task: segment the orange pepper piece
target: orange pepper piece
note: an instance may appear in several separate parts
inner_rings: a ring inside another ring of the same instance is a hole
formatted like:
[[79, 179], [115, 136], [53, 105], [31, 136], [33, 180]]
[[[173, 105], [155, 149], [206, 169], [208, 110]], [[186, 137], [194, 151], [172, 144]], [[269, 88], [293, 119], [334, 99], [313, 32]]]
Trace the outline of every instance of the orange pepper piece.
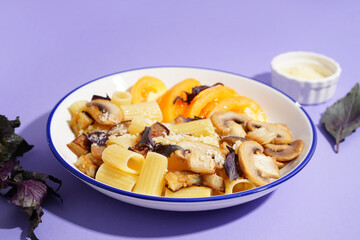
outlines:
[[178, 100], [177, 100], [174, 105], [174, 100], [179, 96], [185, 100], [187, 96], [186, 96], [185, 92], [191, 93], [193, 87], [201, 85], [201, 84], [198, 80], [191, 78], [183, 80], [175, 85], [164, 94], [158, 102], [163, 114], [163, 122], [169, 122], [176, 118], [177, 116], [182, 115], [186, 109], [188, 105], [188, 104]]
[[237, 112], [246, 114], [250, 117], [257, 120], [262, 121], [266, 121], [266, 116], [265, 112], [261, 109], [260, 105], [250, 98], [237, 95], [239, 96], [234, 96], [217, 102], [216, 104], [212, 103], [206, 106], [206, 110], [202, 111], [206, 113], [205, 117], [209, 117], [215, 112], [224, 110]]
[[185, 116], [187, 118], [192, 118], [196, 116], [204, 118], [205, 117], [202, 113], [202, 111], [209, 103], [216, 102], [220, 101], [220, 100], [235, 96], [237, 94], [235, 90], [229, 87], [225, 86], [216, 86], [204, 90], [199, 93], [192, 101], [188, 108], [186, 109]]
[[145, 76], [141, 78], [132, 86], [131, 91], [132, 99], [131, 103], [133, 104], [150, 101], [155, 100], [163, 95], [167, 90], [167, 88], [165, 84], [161, 80], [151, 76]]

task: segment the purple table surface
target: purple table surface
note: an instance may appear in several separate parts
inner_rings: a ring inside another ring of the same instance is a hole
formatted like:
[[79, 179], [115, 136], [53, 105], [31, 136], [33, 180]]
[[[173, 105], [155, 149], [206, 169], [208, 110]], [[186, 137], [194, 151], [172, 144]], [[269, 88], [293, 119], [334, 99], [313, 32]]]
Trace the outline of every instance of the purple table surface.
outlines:
[[[64, 181], [60, 193], [64, 201], [60, 203], [56, 198], [49, 198], [44, 205], [43, 221], [35, 231], [39, 239], [202, 239], [254, 239], [359, 239], [360, 233], [360, 158], [359, 153], [360, 131], [355, 132], [340, 144], [340, 153], [336, 154], [333, 149], [334, 142], [319, 124], [320, 117], [327, 107], [346, 94], [360, 79], [359, 65], [360, 49], [360, 1], [246, 1], [95, 1], [91, 0], [63, 1], [0, 1], [0, 112], [12, 120], [19, 115], [23, 125], [16, 131], [36, 147], [21, 159], [24, 168], [52, 174]], [[77, 179], [64, 169], [51, 152], [47, 144], [45, 127], [49, 113], [57, 102], [68, 92], [84, 83], [107, 74], [130, 69], [153, 66], [192, 66], [219, 69], [241, 74], [270, 84], [270, 61], [277, 54], [294, 50], [313, 51], [327, 55], [337, 60], [342, 67], [343, 72], [334, 97], [326, 103], [305, 107], [317, 127], [318, 139], [317, 149], [310, 163], [297, 175], [274, 192], [259, 199], [239, 206], [213, 211], [183, 213], [152, 210], [126, 204], [101, 194]], [[25, 239], [28, 217], [19, 209], [10, 205], [2, 198], [0, 202], [0, 239]]]

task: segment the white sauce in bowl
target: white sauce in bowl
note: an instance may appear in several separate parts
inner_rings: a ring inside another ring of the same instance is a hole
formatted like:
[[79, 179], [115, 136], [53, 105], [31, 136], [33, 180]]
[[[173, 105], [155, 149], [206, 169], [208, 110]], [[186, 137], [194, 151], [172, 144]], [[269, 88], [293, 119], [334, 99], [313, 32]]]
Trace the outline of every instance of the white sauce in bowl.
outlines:
[[331, 71], [325, 67], [321, 65], [310, 63], [303, 63], [299, 62], [291, 65], [283, 66], [279, 71], [283, 73], [291, 76], [296, 78], [307, 79], [311, 80], [314, 79], [320, 79], [328, 77], [328, 76], [333, 75]]

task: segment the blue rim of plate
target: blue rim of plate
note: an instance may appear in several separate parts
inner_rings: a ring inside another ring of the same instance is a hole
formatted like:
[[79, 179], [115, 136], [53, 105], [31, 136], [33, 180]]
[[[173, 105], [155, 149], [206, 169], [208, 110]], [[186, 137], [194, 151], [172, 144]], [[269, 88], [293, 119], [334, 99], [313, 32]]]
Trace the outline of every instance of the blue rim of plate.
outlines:
[[[301, 105], [285, 93], [267, 84], [251, 78], [235, 73], [227, 71], [201, 67], [181, 66], [155, 66], [153, 67], [145, 67], [126, 70], [106, 75], [87, 82], [71, 91], [60, 100], [54, 107], [49, 116], [46, 127], [48, 144], [52, 152], [61, 164], [71, 173], [82, 180], [97, 187], [115, 193], [134, 198], [163, 202], [183, 203], [192, 202], [207, 202], [212, 201], [227, 200], [241, 197], [265, 191], [275, 187], [291, 178], [301, 171], [308, 163], [312, 157], [315, 151], [317, 143], [317, 135], [313, 121]], [[309, 152], [298, 166], [289, 173], [282, 177], [268, 184], [248, 190], [231, 194], [207, 197], [195, 198], [174, 198], [162, 197], [139, 194], [115, 188], [100, 182], [79, 172], [62, 158], [56, 149], [52, 141], [52, 138], [50, 134], [50, 128], [53, 116], [60, 104], [70, 95], [77, 90], [92, 82], [102, 79], [106, 77], [122, 73], [146, 69], [154, 69], [157, 68], [182, 68], [203, 70], [207, 70], [230, 74], [252, 80], [271, 88], [287, 97], [296, 105], [300, 108], [307, 118], [311, 126], [313, 136], [313, 140]]]

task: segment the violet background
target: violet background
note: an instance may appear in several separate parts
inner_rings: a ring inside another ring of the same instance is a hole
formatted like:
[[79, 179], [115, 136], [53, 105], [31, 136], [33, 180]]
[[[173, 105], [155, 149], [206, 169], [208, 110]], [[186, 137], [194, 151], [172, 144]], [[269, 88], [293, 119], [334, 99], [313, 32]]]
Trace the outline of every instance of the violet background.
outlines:
[[[359, 153], [360, 131], [355, 132], [340, 144], [340, 153], [336, 154], [333, 149], [334, 142], [319, 124], [320, 117], [327, 107], [343, 96], [359, 81], [360, 31], [360, 1], [299, 1], [249, 1], [159, 1], [74, 0], [70, 1], [17, 1], [1, 0], [0, 5], [0, 113], [13, 120], [19, 114], [23, 125], [16, 131], [36, 147], [21, 159], [24, 168], [51, 174], [64, 181], [60, 193], [64, 200], [62, 204], [55, 198], [50, 198], [44, 203], [45, 213], [35, 234], [41, 239], [210, 239], [358, 239], [360, 235], [360, 158]], [[297, 175], [274, 192], [259, 199], [239, 206], [214, 211], [182, 213], [153, 210], [134, 206], [112, 199], [92, 189], [66, 171], [51, 153], [46, 140], [46, 123], [49, 113], [58, 101], [71, 90], [93, 79], [115, 72], [148, 66], [191, 66], [218, 69], [241, 74], [270, 84], [270, 60], [278, 54], [294, 50], [312, 51], [324, 54], [339, 62], [343, 71], [334, 97], [326, 103], [304, 107], [317, 126], [318, 140], [317, 149], [310, 163]], [[25, 239], [27, 227], [27, 217], [21, 210], [8, 204], [4, 199], [0, 199], [0, 239]]]

